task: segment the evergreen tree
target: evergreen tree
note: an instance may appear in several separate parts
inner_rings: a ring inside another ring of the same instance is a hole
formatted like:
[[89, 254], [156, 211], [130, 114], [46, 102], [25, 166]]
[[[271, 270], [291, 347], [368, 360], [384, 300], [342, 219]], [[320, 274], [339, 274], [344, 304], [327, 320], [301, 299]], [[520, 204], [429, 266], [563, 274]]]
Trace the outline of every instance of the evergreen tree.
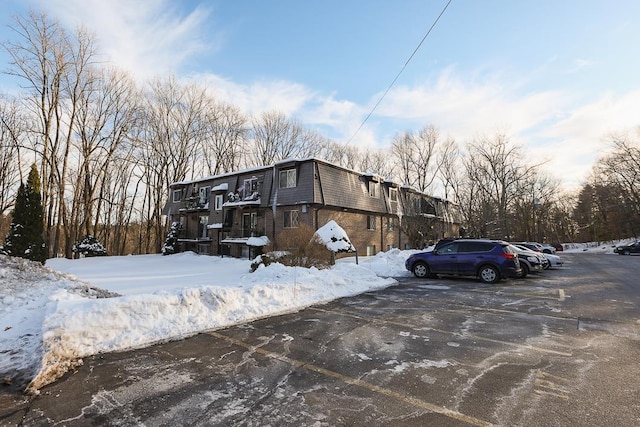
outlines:
[[87, 235], [85, 238], [77, 242], [73, 245], [72, 252], [78, 256], [81, 255], [87, 257], [106, 256], [107, 254], [106, 250], [102, 244], [98, 240], [98, 239], [91, 235]]
[[173, 222], [169, 231], [166, 237], [166, 239], [161, 251], [163, 255], [170, 255], [176, 253], [178, 250], [177, 246], [178, 240], [178, 236], [180, 228], [180, 222]]
[[43, 235], [44, 235], [43, 210], [40, 191], [40, 180], [38, 171], [35, 163], [31, 168], [27, 181], [27, 184], [21, 183], [17, 193], [15, 205], [12, 215], [12, 221], [9, 232], [5, 240], [4, 250], [8, 255], [25, 258], [43, 263], [46, 261], [47, 253]]

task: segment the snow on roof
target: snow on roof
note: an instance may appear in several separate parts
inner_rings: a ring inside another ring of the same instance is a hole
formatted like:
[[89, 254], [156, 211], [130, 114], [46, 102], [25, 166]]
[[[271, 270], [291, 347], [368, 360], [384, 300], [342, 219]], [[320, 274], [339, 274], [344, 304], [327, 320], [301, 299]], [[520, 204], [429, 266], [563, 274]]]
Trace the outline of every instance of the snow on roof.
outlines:
[[229, 237], [231, 238], [226, 238], [220, 241], [220, 243], [224, 243], [229, 244], [233, 243], [234, 244], [246, 244], [246, 243], [248, 240], [248, 238], [235, 238]]
[[227, 191], [228, 189], [228, 183], [223, 183], [213, 187], [211, 190], [212, 192], [217, 191]]
[[261, 199], [259, 198], [255, 200], [243, 200], [232, 202], [224, 202], [223, 207], [239, 206], [252, 205], [260, 205], [261, 203]]
[[247, 246], [251, 246], [260, 247], [268, 245], [270, 242], [269, 238], [266, 236], [261, 236], [259, 237], [251, 237], [247, 240], [246, 244]]
[[355, 252], [355, 248], [351, 242], [344, 229], [341, 228], [334, 220], [330, 220], [327, 224], [317, 230], [315, 234], [326, 247], [333, 252]]

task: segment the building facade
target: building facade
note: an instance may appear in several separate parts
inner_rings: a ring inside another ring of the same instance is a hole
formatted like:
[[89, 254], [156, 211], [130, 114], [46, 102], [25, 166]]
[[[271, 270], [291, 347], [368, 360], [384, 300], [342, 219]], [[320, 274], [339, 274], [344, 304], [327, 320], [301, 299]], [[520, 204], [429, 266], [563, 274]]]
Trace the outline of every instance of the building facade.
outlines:
[[373, 174], [362, 174], [316, 158], [297, 160], [285, 160], [270, 166], [223, 174], [198, 180], [171, 183], [169, 198], [164, 210], [170, 223], [180, 223], [179, 250], [215, 255], [251, 258], [262, 252], [264, 245], [268, 243], [274, 249], [278, 249], [278, 234], [305, 225], [315, 230], [334, 219], [345, 231], [360, 255], [371, 255], [394, 248], [404, 249], [421, 247], [442, 237], [458, 236], [460, 227], [460, 216], [455, 205], [445, 200], [435, 198], [381, 178]]

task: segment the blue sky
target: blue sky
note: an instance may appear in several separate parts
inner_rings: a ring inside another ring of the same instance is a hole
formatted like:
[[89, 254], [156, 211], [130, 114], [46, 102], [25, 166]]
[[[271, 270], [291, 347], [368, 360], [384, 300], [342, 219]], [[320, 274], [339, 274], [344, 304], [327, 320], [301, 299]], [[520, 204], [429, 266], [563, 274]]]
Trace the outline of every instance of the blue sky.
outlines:
[[[635, 132], [640, 123], [640, 60], [637, 44], [640, 39], [640, 2], [615, 0], [550, 1], [454, 0], [374, 114], [350, 143], [359, 146], [388, 147], [395, 133], [431, 124], [462, 144], [478, 136], [505, 132], [514, 143], [524, 145], [534, 161], [548, 160], [549, 173], [572, 187], [582, 182], [596, 158], [607, 150], [610, 133]], [[29, 7], [46, 12], [71, 29], [80, 23], [95, 33], [105, 58], [141, 79], [171, 73], [185, 80], [194, 79], [208, 85], [213, 93], [249, 113], [277, 109], [336, 140], [347, 142], [395, 77], [446, 4], [448, 0], [339, 0], [310, 1], [288, 0], [259, 1], [83, 0], [3, 0], [3, 12], [0, 22], [0, 40], [7, 41], [16, 36], [7, 29], [13, 15], [25, 15]], [[0, 91], [15, 91], [16, 82], [0, 75]], [[0, 64], [6, 64], [6, 55], [0, 53]]]

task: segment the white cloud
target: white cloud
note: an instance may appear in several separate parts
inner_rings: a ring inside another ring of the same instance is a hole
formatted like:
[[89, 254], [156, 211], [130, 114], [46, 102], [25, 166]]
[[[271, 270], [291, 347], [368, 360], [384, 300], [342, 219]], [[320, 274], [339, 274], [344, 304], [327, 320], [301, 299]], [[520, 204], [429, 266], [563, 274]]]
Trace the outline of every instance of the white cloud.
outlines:
[[184, 62], [195, 54], [213, 49], [216, 42], [210, 38], [205, 40], [201, 37], [204, 24], [211, 13], [210, 9], [199, 7], [184, 15], [170, 0], [148, 0], [136, 2], [125, 0], [36, 0], [37, 6], [70, 28], [75, 28], [82, 25], [97, 36], [99, 45], [98, 50], [110, 62], [132, 73], [139, 78], [143, 78], [175, 72]]
[[258, 114], [265, 111], [276, 110], [290, 116], [297, 117], [304, 106], [313, 101], [315, 94], [308, 88], [301, 84], [282, 80], [256, 81], [249, 84], [238, 83], [214, 74], [194, 74], [189, 76], [187, 80], [201, 84], [210, 89], [214, 96], [238, 108], [248, 114]]
[[611, 93], [604, 94], [598, 99], [570, 110], [564, 118], [558, 120], [539, 130], [537, 136], [548, 142], [538, 147], [533, 147], [535, 153], [543, 151], [554, 154], [549, 164], [550, 169], [561, 172], [560, 176], [568, 185], [575, 186], [585, 179], [595, 161], [611, 149], [608, 139], [611, 134], [623, 133], [636, 128], [640, 126], [640, 118], [637, 113], [640, 109], [640, 89], [621, 95], [615, 95]]
[[449, 70], [444, 70], [436, 82], [412, 87], [403, 86], [392, 90], [377, 111], [375, 115], [413, 122], [419, 125], [433, 124], [446, 131], [451, 133], [459, 140], [468, 140], [478, 133], [490, 133], [500, 129], [508, 128], [514, 134], [525, 132], [559, 115], [571, 100], [568, 95], [559, 91], [550, 91], [534, 92], [522, 95], [516, 93], [517, 87], [506, 85], [494, 79], [479, 81], [455, 75]]

